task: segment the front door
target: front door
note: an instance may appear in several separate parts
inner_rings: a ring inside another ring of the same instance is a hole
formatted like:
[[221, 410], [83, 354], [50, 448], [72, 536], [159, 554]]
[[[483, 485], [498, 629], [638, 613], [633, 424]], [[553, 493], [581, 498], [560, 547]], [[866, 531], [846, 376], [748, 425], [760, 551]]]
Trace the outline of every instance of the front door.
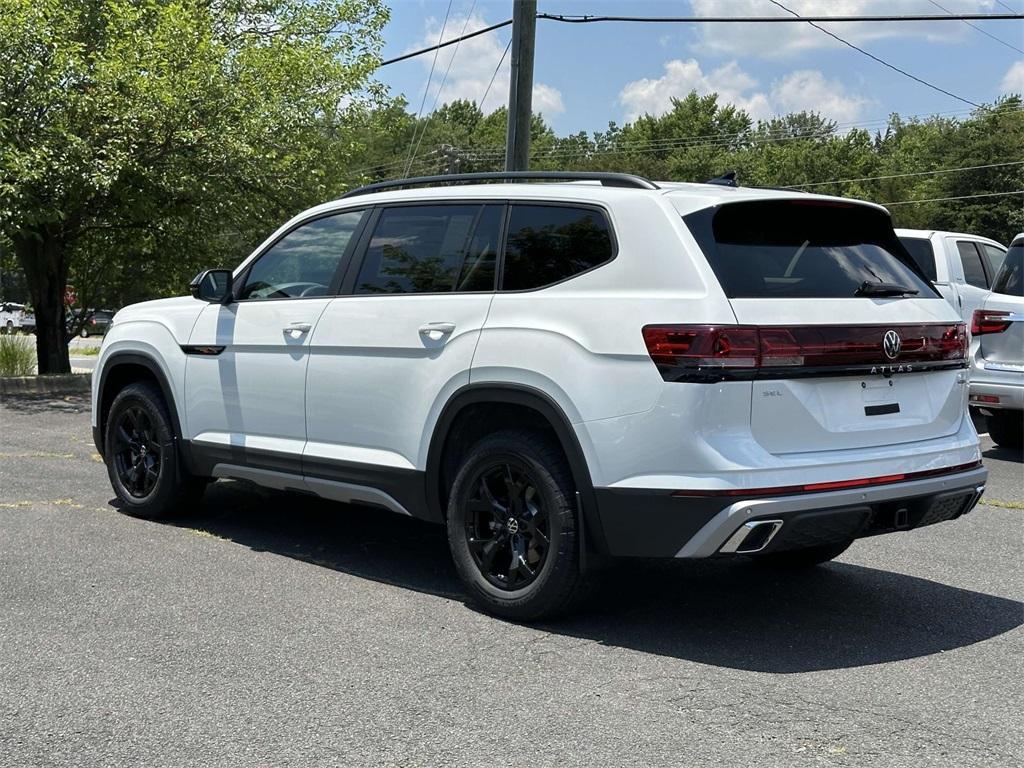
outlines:
[[195, 448], [222, 463], [299, 474], [305, 437], [305, 379], [310, 339], [322, 314], [337, 292], [343, 258], [364, 213], [360, 211], [333, 214], [307, 221], [287, 232], [236, 276], [235, 301], [226, 305], [210, 305], [202, 312], [190, 336], [185, 380], [187, 433]]

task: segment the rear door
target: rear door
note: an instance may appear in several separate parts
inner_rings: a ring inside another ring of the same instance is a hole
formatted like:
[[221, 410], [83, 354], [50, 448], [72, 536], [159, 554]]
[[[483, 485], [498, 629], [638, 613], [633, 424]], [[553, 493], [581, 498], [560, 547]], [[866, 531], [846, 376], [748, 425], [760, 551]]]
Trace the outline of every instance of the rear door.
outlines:
[[686, 217], [730, 301], [739, 325], [756, 327], [761, 343], [759, 366], [752, 376], [751, 424], [754, 436], [768, 452], [779, 454], [879, 446], [931, 439], [955, 433], [960, 427], [965, 401], [965, 333], [955, 310], [927, 283], [925, 276], [896, 238], [886, 212], [860, 204], [801, 199], [761, 201], [725, 205]]
[[961, 315], [968, 324], [975, 310], [981, 308], [989, 291], [994, 274], [991, 257], [982, 249], [982, 243], [971, 239], [948, 237], [946, 241], [946, 247], [951, 256], [952, 277], [957, 284], [957, 288], [961, 298]]
[[424, 428], [452, 392], [469, 382], [469, 372], [478, 339], [494, 294], [497, 258], [505, 212], [504, 203], [455, 202], [390, 205], [377, 208], [344, 283], [343, 296], [330, 301], [313, 335], [307, 383], [306, 425], [308, 440], [303, 464], [307, 477], [388, 488], [401, 484], [408, 471], [423, 469], [425, 459]]

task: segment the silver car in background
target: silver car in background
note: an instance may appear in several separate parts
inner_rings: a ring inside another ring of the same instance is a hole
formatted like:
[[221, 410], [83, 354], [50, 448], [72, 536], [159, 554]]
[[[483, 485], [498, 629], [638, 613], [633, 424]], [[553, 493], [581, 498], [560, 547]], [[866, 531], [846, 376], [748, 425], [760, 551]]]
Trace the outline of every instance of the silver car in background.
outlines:
[[987, 417], [990, 437], [1000, 446], [1021, 449], [1024, 436], [1024, 232], [1015, 237], [981, 307], [974, 311], [970, 324], [972, 336], [971, 349], [972, 365], [969, 400], [971, 405], [979, 408]]

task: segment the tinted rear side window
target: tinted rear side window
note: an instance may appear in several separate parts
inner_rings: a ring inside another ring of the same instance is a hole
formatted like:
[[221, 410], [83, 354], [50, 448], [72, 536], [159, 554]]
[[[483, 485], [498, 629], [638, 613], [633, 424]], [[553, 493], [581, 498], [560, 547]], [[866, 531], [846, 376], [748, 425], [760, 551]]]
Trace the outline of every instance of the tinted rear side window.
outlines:
[[979, 252], [973, 242], [958, 241], [957, 246], [963, 267], [965, 279], [968, 284], [985, 289], [989, 287]]
[[613, 259], [614, 249], [610, 227], [604, 214], [598, 209], [545, 205], [512, 205], [505, 257], [502, 290], [520, 290], [544, 287], [591, 269]]
[[922, 238], [906, 237], [899, 237], [900, 241], [906, 249], [914, 261], [920, 269], [930, 280], [934, 281], [937, 277], [935, 258], [933, 248], [930, 240]]
[[499, 205], [450, 204], [402, 206], [382, 209], [355, 282], [354, 293], [406, 293], [493, 290], [503, 208]]
[[993, 290], [996, 293], [1024, 297], [1024, 243], [1018, 243], [1011, 246], [1005, 257], [993, 283]]
[[888, 283], [917, 291], [917, 297], [932, 298], [939, 296], [927, 283], [913, 260], [894, 234], [889, 216], [877, 209], [862, 205], [798, 200], [794, 201], [763, 201], [729, 204], [688, 215], [685, 220], [705, 254], [723, 289], [729, 298], [830, 298], [853, 297], [864, 283]]

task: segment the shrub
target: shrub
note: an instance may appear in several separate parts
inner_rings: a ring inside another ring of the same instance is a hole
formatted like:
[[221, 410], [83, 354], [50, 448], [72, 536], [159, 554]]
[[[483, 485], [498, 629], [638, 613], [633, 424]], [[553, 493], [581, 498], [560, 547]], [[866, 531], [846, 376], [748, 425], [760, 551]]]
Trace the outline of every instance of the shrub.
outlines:
[[33, 340], [15, 336], [0, 336], [0, 377], [17, 376], [29, 376], [34, 374], [36, 369], [36, 350]]

